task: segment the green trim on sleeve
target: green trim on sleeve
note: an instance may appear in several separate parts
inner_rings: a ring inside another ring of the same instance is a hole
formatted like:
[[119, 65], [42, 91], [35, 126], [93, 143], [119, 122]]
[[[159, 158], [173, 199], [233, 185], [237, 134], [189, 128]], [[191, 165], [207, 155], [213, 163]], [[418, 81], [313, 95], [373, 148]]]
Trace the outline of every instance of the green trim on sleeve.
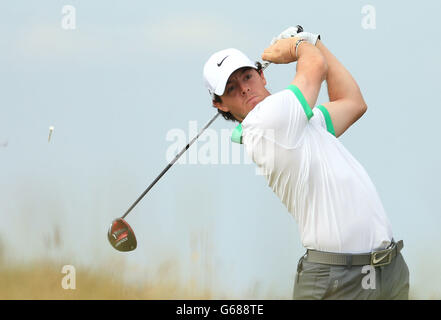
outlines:
[[232, 133], [231, 140], [233, 142], [241, 144], [243, 143], [242, 140], [242, 126], [240, 123], [233, 131]]
[[286, 88], [292, 91], [300, 102], [309, 121], [313, 114], [312, 110], [310, 107], [308, 103], [302, 93], [298, 87], [292, 84], [291, 84]]
[[324, 116], [326, 124], [327, 130], [330, 133], [335, 136], [335, 131], [332, 122], [332, 120], [328, 111], [323, 105], [319, 105], [317, 108], [321, 110]]

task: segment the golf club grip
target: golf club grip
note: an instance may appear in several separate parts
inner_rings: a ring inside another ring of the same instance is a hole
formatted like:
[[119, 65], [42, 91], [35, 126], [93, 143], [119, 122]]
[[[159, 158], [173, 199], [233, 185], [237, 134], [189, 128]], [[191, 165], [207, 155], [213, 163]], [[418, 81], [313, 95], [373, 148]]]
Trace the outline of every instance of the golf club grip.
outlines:
[[163, 170], [158, 176], [147, 188], [138, 198], [126, 212], [121, 218], [124, 219], [130, 212], [138, 203], [149, 191], [159, 180], [173, 165], [182, 155], [194, 142], [214, 121], [220, 114], [219, 111], [201, 130], [174, 158]]

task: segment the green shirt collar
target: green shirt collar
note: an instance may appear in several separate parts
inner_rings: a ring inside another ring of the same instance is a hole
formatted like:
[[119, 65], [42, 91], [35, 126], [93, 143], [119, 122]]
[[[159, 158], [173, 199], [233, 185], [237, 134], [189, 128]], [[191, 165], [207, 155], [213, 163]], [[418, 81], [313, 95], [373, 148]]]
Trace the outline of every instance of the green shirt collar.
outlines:
[[242, 138], [242, 124], [240, 123], [233, 131], [232, 133], [231, 140], [233, 142], [241, 144], [243, 143]]

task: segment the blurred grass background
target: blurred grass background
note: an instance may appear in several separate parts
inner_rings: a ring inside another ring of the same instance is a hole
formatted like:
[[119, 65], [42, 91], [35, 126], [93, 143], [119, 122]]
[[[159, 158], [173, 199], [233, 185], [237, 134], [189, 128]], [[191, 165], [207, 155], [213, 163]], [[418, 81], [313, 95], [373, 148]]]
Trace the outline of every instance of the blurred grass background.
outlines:
[[82, 299], [87, 300], [91, 299], [98, 300], [143, 299], [212, 299], [211, 293], [207, 290], [197, 289], [195, 285], [188, 284], [184, 286], [171, 280], [167, 280], [167, 277], [161, 277], [154, 282], [143, 282], [143, 284], [127, 283], [121, 275], [116, 275], [106, 271], [105, 265], [100, 271], [81, 267], [75, 267], [75, 289], [62, 289], [62, 278], [70, 274], [61, 273], [63, 265], [49, 261], [34, 261], [20, 266], [3, 264], [0, 267], [0, 300], [30, 300], [57, 300]]
[[73, 272], [67, 271], [63, 272], [63, 268], [68, 260], [61, 257], [55, 258], [47, 256], [39, 259], [23, 260], [12, 260], [8, 254], [5, 244], [0, 235], [0, 300], [62, 300], [77, 299], [90, 300], [153, 299], [212, 299], [213, 296], [209, 289], [194, 277], [185, 283], [175, 275], [178, 265], [178, 261], [164, 261], [154, 275], [147, 274], [142, 280], [128, 280], [127, 275], [134, 272], [136, 268], [127, 264], [123, 256], [116, 256], [110, 260], [101, 262], [92, 267], [77, 263], [71, 264], [75, 269], [75, 289], [64, 289], [62, 283], [64, 277], [73, 276]]

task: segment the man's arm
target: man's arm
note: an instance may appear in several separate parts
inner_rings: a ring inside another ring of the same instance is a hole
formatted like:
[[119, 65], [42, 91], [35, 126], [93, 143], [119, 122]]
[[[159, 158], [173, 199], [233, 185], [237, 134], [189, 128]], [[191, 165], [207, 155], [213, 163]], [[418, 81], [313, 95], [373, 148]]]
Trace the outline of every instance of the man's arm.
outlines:
[[296, 70], [296, 74], [292, 83], [298, 87], [303, 94], [312, 110], [315, 105], [321, 88], [321, 84], [327, 76], [328, 68], [326, 59], [317, 47], [307, 42], [301, 42], [297, 49], [297, 57], [298, 55]]
[[295, 47], [298, 39], [300, 38], [295, 37], [279, 40], [265, 50], [262, 55], [262, 59], [276, 63], [288, 63], [297, 61], [296, 74], [292, 84], [296, 85], [300, 90], [311, 108], [315, 105], [322, 83], [326, 77], [328, 67], [325, 58], [319, 49], [315, 46], [304, 41], [297, 46], [297, 53]]
[[334, 127], [336, 138], [341, 135], [366, 112], [367, 107], [360, 90], [356, 82], [348, 71], [324, 45], [319, 39], [316, 44], [316, 46], [321, 52], [325, 58], [328, 66], [328, 70], [326, 79], [328, 90], [329, 102], [323, 104], [329, 113]]

